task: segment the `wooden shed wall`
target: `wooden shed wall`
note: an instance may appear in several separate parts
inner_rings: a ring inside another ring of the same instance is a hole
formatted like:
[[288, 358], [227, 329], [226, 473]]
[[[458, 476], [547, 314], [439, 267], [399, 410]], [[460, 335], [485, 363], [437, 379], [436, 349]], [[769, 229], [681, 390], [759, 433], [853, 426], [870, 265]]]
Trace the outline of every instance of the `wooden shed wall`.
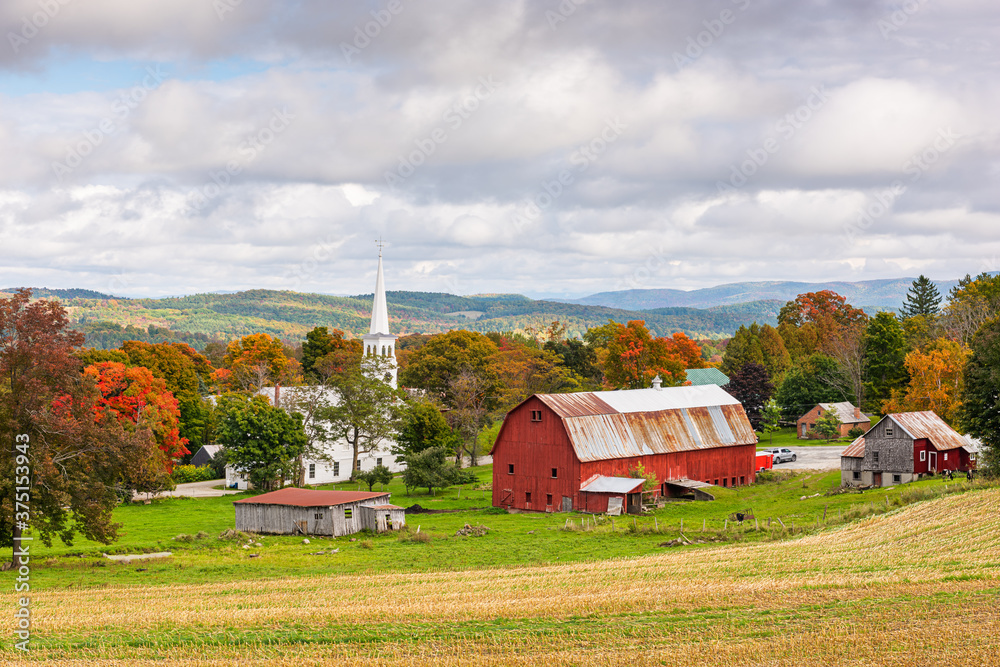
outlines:
[[360, 508], [363, 527], [378, 533], [401, 529], [406, 523], [404, 509], [377, 509], [374, 507], [364, 506]]
[[268, 534], [300, 534], [331, 535], [333, 530], [336, 510], [341, 508], [319, 507], [305, 507], [281, 505], [240, 503], [235, 505], [235, 529], [245, 532]]

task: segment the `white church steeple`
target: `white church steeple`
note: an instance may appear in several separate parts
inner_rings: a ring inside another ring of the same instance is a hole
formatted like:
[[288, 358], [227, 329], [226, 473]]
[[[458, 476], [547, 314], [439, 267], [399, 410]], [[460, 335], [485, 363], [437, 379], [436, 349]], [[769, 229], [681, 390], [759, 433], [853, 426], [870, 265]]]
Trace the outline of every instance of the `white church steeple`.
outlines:
[[383, 244], [380, 239], [377, 243], [379, 250], [376, 284], [374, 294], [370, 329], [369, 334], [362, 336], [365, 358], [381, 357], [386, 359], [389, 367], [386, 372], [386, 378], [393, 388], [397, 388], [397, 364], [395, 356], [394, 345], [397, 337], [391, 334], [389, 328], [382, 260], [382, 250]]

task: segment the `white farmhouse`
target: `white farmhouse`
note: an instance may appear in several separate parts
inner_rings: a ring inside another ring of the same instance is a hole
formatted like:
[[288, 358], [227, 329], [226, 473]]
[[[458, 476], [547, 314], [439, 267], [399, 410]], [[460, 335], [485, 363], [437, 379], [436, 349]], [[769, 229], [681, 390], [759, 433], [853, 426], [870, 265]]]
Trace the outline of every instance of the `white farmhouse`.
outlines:
[[[389, 331], [381, 251], [380, 249], [370, 331], [363, 338], [365, 356], [382, 356], [390, 361], [391, 378], [386, 378], [395, 389], [397, 385], [397, 366], [395, 354], [395, 337]], [[325, 484], [349, 479], [352, 473], [353, 449], [344, 438], [325, 444], [326, 460], [303, 458], [303, 480], [305, 484]], [[319, 389], [312, 387], [264, 387], [258, 392], [270, 399], [274, 405], [288, 409], [297, 398], [310, 391], [324, 391], [323, 399], [330, 405], [336, 405], [339, 399], [335, 389]], [[358, 469], [363, 472], [382, 464], [393, 472], [401, 472], [406, 466], [390, 452], [395, 443], [387, 438], [373, 452], [359, 452]], [[247, 479], [228, 466], [226, 472], [226, 487], [244, 490], [248, 487]]]

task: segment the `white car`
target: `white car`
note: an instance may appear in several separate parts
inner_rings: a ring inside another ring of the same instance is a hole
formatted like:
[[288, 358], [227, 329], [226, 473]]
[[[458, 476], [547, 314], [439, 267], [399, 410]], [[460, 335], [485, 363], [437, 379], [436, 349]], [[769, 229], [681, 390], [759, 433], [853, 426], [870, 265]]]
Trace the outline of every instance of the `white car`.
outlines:
[[777, 464], [787, 462], [793, 462], [797, 460], [797, 455], [788, 448], [770, 448], [762, 451], [772, 454], [772, 460], [773, 464]]

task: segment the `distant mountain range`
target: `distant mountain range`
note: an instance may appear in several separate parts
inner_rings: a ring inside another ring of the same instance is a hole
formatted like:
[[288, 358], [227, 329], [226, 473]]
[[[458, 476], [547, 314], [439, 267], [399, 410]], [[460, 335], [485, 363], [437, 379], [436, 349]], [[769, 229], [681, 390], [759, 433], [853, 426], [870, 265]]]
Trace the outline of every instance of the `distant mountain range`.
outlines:
[[[780, 307], [801, 293], [832, 290], [846, 297], [851, 304], [870, 312], [899, 309], [913, 280], [909, 279], [816, 283], [794, 282], [744, 282], [690, 291], [657, 289], [605, 292], [574, 300], [534, 300], [516, 293], [461, 296], [443, 293], [387, 292], [391, 326], [396, 334], [431, 333], [460, 328], [484, 332], [541, 329], [557, 319], [566, 326], [570, 336], [580, 336], [589, 328], [612, 321], [644, 320], [655, 334], [668, 335], [679, 330], [695, 337], [719, 338], [729, 336], [740, 326], [754, 322], [775, 324]], [[206, 294], [153, 299], [128, 299], [82, 289], [56, 289], [34, 288], [34, 297], [59, 298], [66, 307], [73, 326], [87, 334], [87, 345], [114, 348], [123, 340], [182, 340], [200, 349], [210, 340], [230, 340], [252, 333], [265, 333], [291, 341], [303, 340], [307, 332], [317, 326], [337, 328], [358, 336], [368, 331], [372, 294], [347, 297], [266, 290]], [[936, 283], [943, 297], [959, 281], [953, 280]]]
[[[897, 310], [902, 304], [914, 278], [893, 279], [847, 282], [838, 281], [815, 283], [784, 281], [752, 282], [733, 283], [689, 291], [669, 289], [640, 289], [598, 293], [579, 299], [563, 300], [567, 303], [609, 306], [631, 310], [645, 310], [669, 307], [709, 308], [718, 306], [777, 300], [783, 303], [793, 299], [801, 293], [831, 290], [847, 298], [848, 302], [869, 312], [876, 312], [880, 310]], [[959, 280], [937, 281], [936, 285], [943, 298]]]

